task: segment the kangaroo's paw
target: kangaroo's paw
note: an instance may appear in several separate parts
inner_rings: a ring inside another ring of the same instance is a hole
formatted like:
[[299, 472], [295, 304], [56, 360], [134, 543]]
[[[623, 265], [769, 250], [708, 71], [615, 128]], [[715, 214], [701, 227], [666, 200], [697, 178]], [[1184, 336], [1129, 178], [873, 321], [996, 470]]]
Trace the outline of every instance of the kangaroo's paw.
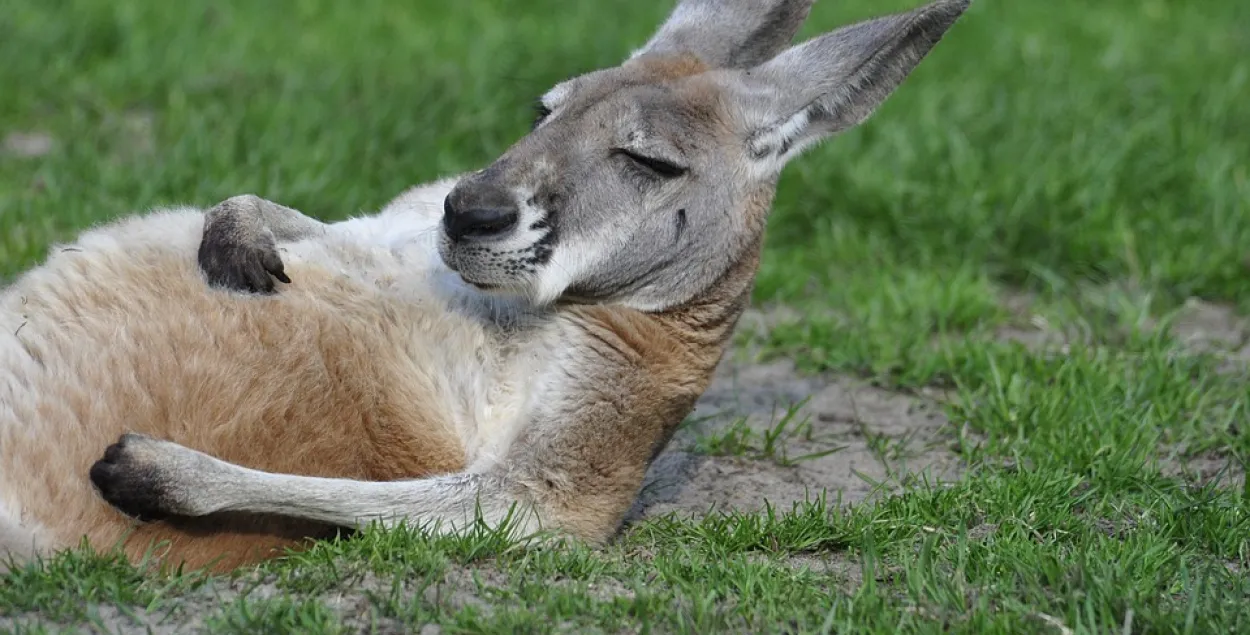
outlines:
[[244, 195], [228, 199], [206, 212], [204, 233], [198, 250], [197, 261], [210, 285], [229, 290], [268, 294], [275, 292], [275, 279], [289, 284], [273, 233], [262, 224], [261, 207], [274, 204], [252, 195]]
[[141, 521], [154, 521], [177, 515], [199, 515], [203, 513], [194, 502], [197, 497], [182, 484], [182, 472], [191, 468], [197, 454], [176, 444], [137, 434], [125, 434], [105, 450], [104, 456], [90, 468], [90, 479], [105, 501], [120, 511]]

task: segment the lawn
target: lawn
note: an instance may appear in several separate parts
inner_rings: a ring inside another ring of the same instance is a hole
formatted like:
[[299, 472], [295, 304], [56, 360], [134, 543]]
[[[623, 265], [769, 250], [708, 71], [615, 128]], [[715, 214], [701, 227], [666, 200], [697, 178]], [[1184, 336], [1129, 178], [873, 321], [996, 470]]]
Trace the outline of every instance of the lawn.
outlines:
[[[717, 632], [1250, 633], [1250, 493], [1243, 474], [1250, 451], [1250, 310], [1250, 4], [1242, 0], [980, 0], [870, 122], [794, 162], [782, 178], [752, 314], [742, 327], [739, 350], [660, 463], [634, 522], [607, 549], [528, 544], [497, 529], [458, 539], [433, 539], [416, 530], [373, 531], [227, 577], [139, 571], [107, 556], [72, 553], [0, 577], [0, 630], [52, 632], [91, 624], [106, 631], [321, 632]], [[284, 1], [5, 0], [0, 18], [0, 277], [38, 264], [50, 244], [104, 220], [170, 203], [210, 204], [249, 191], [328, 220], [376, 209], [406, 186], [485, 164], [527, 130], [535, 97], [566, 76], [617, 63], [647, 37], [671, 5], [667, 0]], [[826, 0], [815, 7], [803, 37], [920, 0]]]

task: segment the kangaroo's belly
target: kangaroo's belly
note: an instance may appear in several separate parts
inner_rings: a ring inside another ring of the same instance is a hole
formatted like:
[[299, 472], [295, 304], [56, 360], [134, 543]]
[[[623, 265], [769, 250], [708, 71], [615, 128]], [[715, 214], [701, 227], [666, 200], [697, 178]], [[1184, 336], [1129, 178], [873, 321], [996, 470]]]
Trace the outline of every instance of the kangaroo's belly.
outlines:
[[[194, 255], [203, 223], [198, 214], [186, 213], [138, 219], [84, 235], [78, 243], [53, 254], [45, 265], [27, 274], [0, 295], [0, 516], [0, 530], [17, 520], [54, 548], [76, 545], [85, 534], [98, 549], [122, 539], [132, 524], [98, 498], [87, 477], [89, 467], [122, 432], [133, 431], [167, 439], [247, 467], [296, 474], [384, 480], [460, 470], [465, 452], [435, 374], [412, 355], [414, 329], [421, 328], [420, 310], [401, 305], [328, 269], [304, 262], [287, 267], [294, 282], [269, 298], [209, 290], [198, 273]], [[192, 563], [212, 555], [238, 554], [258, 546], [280, 546], [310, 529], [254, 519], [207, 519], [197, 525], [144, 525], [137, 538], [165, 538]]]

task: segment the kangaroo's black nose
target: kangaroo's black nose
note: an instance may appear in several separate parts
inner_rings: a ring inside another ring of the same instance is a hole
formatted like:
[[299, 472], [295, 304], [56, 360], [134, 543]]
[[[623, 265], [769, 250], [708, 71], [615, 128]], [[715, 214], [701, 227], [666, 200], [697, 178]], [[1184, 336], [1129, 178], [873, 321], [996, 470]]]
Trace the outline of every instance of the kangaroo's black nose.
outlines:
[[503, 188], [482, 183], [460, 183], [445, 197], [443, 224], [446, 233], [452, 241], [487, 240], [501, 238], [516, 226], [519, 219], [519, 211], [513, 196]]

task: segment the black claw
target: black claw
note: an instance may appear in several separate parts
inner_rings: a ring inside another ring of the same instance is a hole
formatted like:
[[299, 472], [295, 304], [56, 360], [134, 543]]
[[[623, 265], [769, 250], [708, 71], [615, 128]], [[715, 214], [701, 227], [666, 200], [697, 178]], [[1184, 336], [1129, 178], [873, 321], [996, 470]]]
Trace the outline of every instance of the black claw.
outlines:
[[289, 279], [286, 275], [284, 269], [284, 264], [276, 250], [271, 248], [261, 252], [260, 257], [261, 264], [265, 270], [279, 280], [285, 283], [289, 283]]

